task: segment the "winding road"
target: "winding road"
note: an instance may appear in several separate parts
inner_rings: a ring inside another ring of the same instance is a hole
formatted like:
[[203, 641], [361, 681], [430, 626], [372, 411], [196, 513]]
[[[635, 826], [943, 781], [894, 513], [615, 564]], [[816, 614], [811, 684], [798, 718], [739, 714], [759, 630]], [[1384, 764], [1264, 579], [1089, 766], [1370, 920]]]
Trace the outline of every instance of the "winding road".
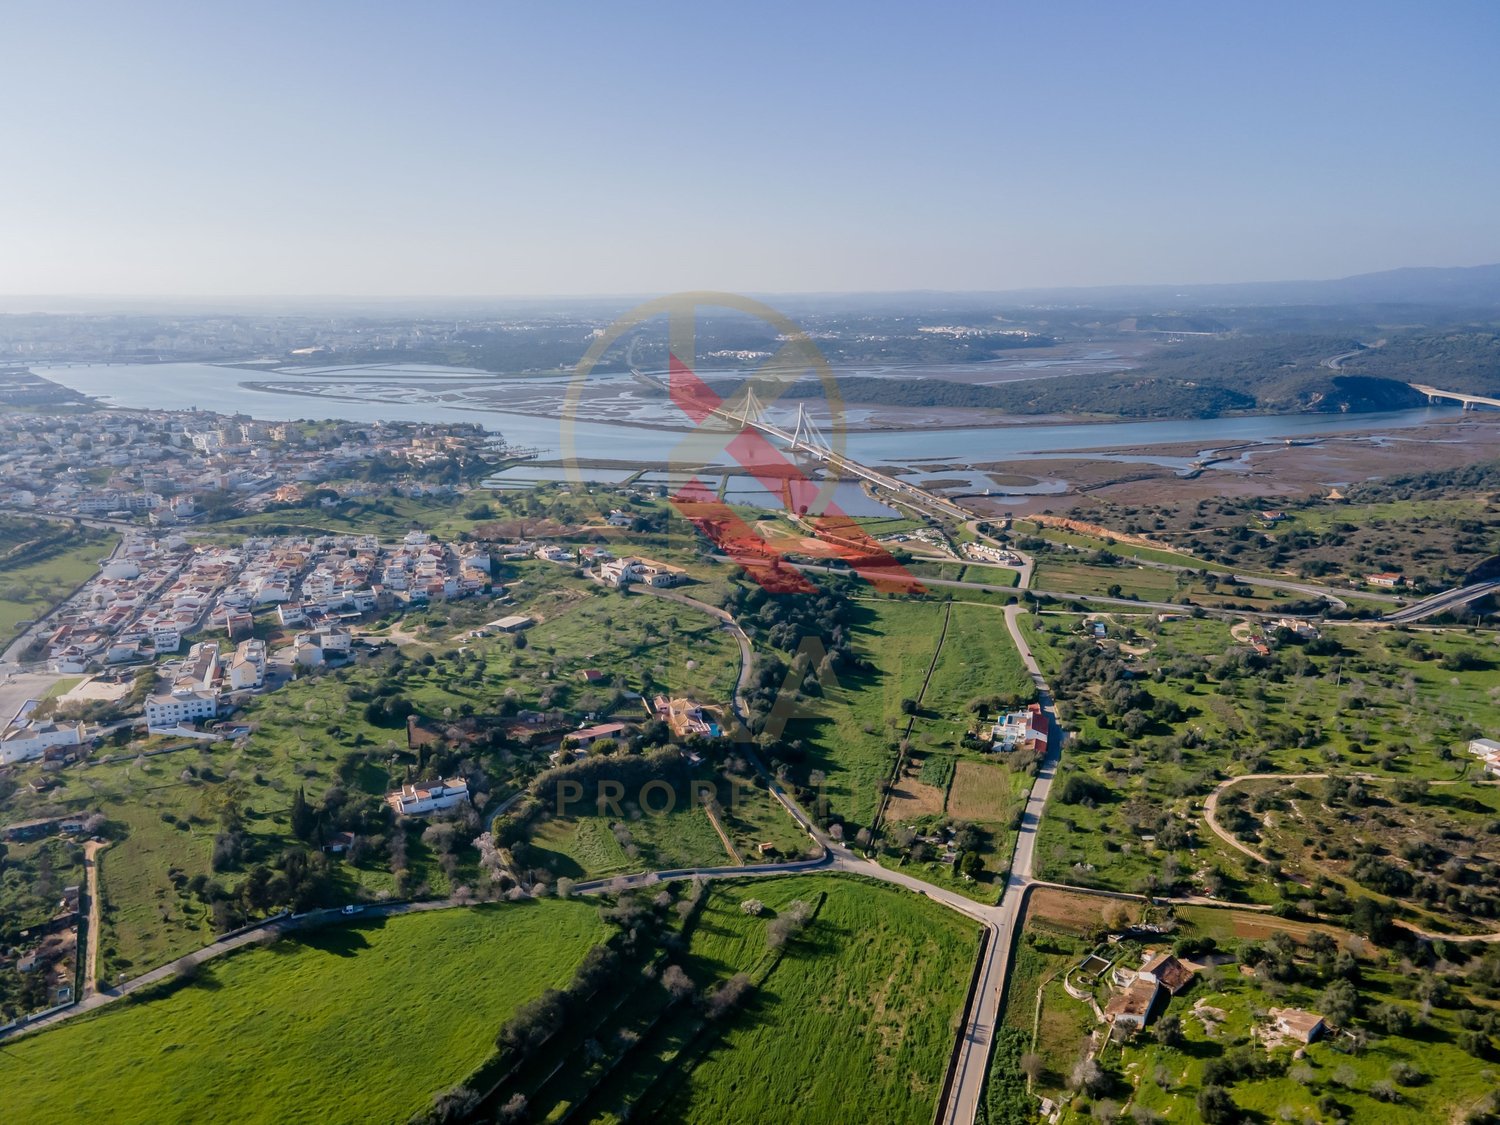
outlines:
[[[648, 872], [576, 883], [573, 893], [596, 894], [689, 878], [724, 879], [760, 878], [811, 872], [836, 872], [865, 877], [920, 894], [979, 923], [989, 933], [977, 969], [972, 1004], [956, 1044], [949, 1093], [937, 1116], [944, 1125], [971, 1125], [979, 1110], [1017, 937], [1032, 888], [1061, 886], [1034, 878], [1036, 839], [1065, 743], [1050, 689], [1020, 626], [1026, 607], [1015, 603], [1001, 608], [1005, 625], [1049, 719], [1049, 744], [1026, 799], [1003, 892], [997, 905], [985, 904], [868, 859], [826, 835], [766, 769], [744, 731], [748, 710], [746, 696], [753, 678], [754, 654], [750, 638], [730, 612], [677, 591], [638, 586], [637, 592], [671, 601], [715, 618], [737, 641], [741, 660], [732, 704], [745, 753], [774, 797], [814, 843], [818, 854], [814, 858], [751, 866], [731, 865]], [[330, 909], [270, 921], [219, 940], [190, 955], [195, 962], [211, 959], [254, 942], [302, 927], [340, 921], [342, 911]], [[168, 977], [178, 970], [180, 961], [154, 969], [117, 988], [92, 992], [75, 1005], [0, 1035], [0, 1040], [46, 1027], [103, 1006]], [[1225, 782], [1208, 798], [1204, 815], [1212, 831], [1252, 858], [1262, 858], [1223, 831], [1214, 818], [1218, 796], [1227, 786], [1259, 777], [1282, 780], [1322, 776], [1304, 775], [1248, 775]], [[466, 902], [440, 901], [369, 906], [360, 913], [377, 917], [463, 906]], [[1076, 600], [1182, 612], [1189, 606], [1067, 594]], [[1014, 587], [928, 578], [928, 584], [1014, 594]], [[1421, 934], [1448, 940], [1500, 941], [1500, 933], [1475, 937]], [[1068, 891], [1134, 899], [1140, 896], [1062, 886]], [[1234, 905], [1197, 897], [1177, 901], [1216, 906]], [[90, 940], [91, 956], [98, 942]]]

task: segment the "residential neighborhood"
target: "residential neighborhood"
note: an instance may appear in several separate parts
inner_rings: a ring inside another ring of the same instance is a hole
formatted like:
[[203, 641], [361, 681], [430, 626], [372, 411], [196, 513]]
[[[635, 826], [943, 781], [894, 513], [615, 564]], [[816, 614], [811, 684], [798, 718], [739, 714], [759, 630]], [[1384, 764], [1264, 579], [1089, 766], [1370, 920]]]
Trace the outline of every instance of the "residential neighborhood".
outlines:
[[[421, 482], [422, 472], [456, 457], [497, 457], [504, 448], [477, 425], [387, 422], [311, 424], [262, 421], [202, 411], [102, 411], [28, 416], [25, 425], [0, 420], [0, 506], [60, 515], [148, 521], [153, 527], [189, 524], [206, 512], [193, 497], [223, 495], [260, 506], [300, 502], [312, 488], [321, 487], [329, 500], [375, 494], [371, 485], [352, 480], [374, 461], [414, 474], [405, 491], [424, 496], [453, 487]], [[330, 489], [327, 481], [348, 480]]]

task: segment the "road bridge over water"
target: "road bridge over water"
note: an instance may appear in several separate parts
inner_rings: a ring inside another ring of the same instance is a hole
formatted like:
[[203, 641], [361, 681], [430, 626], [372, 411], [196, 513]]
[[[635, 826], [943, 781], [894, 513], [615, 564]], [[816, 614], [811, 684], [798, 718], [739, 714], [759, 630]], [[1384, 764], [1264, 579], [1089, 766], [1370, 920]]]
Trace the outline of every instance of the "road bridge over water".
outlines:
[[1489, 397], [1445, 390], [1425, 384], [1407, 383], [1412, 389], [1427, 396], [1430, 403], [1435, 403], [1446, 400], [1459, 402], [1465, 411], [1474, 410], [1481, 406], [1500, 409], [1500, 399]]
[[[708, 414], [743, 428], [749, 428], [775, 440], [794, 453], [801, 454], [825, 465], [837, 475], [863, 480], [907, 503], [959, 519], [968, 520], [976, 515], [949, 499], [864, 465], [834, 450], [804, 405], [799, 403], [795, 427], [791, 432], [764, 418], [764, 408], [751, 387], [747, 386], [742, 404], [737, 412], [725, 404], [713, 405], [701, 402]], [[636, 379], [671, 394], [671, 388], [660, 377], [633, 370]]]

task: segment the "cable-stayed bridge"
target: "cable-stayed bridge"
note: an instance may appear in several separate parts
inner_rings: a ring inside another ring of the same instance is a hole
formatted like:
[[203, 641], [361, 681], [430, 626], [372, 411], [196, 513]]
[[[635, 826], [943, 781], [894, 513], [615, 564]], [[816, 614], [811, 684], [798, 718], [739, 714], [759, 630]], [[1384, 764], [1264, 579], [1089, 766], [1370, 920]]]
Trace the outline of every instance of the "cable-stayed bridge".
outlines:
[[[764, 407], [752, 386], [746, 385], [742, 398], [737, 394], [734, 401], [716, 405], [702, 404], [708, 413], [732, 424], [757, 431], [775, 440], [793, 452], [810, 458], [828, 467], [835, 476], [861, 479], [911, 505], [960, 519], [972, 519], [975, 514], [946, 498], [866, 466], [834, 450], [804, 403], [799, 403], [794, 428], [790, 431], [769, 421]], [[659, 377], [636, 371], [631, 372], [640, 380], [671, 394], [670, 386]]]

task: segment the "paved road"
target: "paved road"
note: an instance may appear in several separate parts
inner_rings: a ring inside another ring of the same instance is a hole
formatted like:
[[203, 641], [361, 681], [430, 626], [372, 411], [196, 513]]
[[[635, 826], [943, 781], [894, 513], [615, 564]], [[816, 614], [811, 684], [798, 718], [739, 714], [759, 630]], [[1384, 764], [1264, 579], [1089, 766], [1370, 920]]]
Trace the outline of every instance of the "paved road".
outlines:
[[974, 1121], [983, 1091], [994, 1034], [998, 1024], [1015, 940], [1022, 923], [1026, 899], [1033, 877], [1036, 837], [1060, 759], [1064, 736], [1057, 723], [1053, 696], [1018, 623], [1024, 608], [1010, 605], [1004, 609], [1005, 624], [1037, 691], [1038, 698], [1049, 718], [1049, 749], [1040, 764], [1024, 810], [1004, 892], [988, 923], [990, 936], [969, 1021], [962, 1034], [953, 1086], [941, 1120], [948, 1125], [968, 1125]]
[[[1159, 560], [1126, 555], [1124, 559], [1128, 564], [1174, 572], [1196, 574], [1206, 570], [1222, 581], [1228, 583], [1270, 589], [1278, 589], [1324, 599], [1337, 608], [1347, 608], [1347, 604], [1340, 595], [1351, 591], [1336, 591], [1332, 588], [1316, 584], [1266, 576], [1253, 577], [1224, 568], [1223, 564], [1205, 562], [1197, 566], [1164, 562]], [[1396, 602], [1400, 600], [1397, 596], [1370, 592], [1360, 592], [1357, 596], [1369, 600]], [[1029, 587], [1031, 573], [1028, 568], [1021, 584], [1023, 588]], [[980, 534], [971, 522], [970, 528], [976, 535]]]
[[1489, 580], [1449, 590], [1386, 615], [1385, 620], [1397, 623], [1414, 622], [1466, 604], [1500, 590], [1500, 580]]
[[1338, 370], [1342, 368], [1343, 361], [1360, 354], [1367, 349], [1360, 348], [1333, 356], [1324, 359], [1320, 361], [1320, 366], [1334, 370]]
[[0, 672], [0, 729], [4, 726], [28, 699], [41, 699], [52, 686], [62, 679], [77, 679], [77, 676], [69, 677], [43, 672], [17, 672]]
[[750, 640], [736, 620], [728, 611], [679, 592], [648, 586], [637, 586], [632, 589], [681, 604], [714, 617], [735, 637], [740, 647], [741, 665], [735, 689], [734, 705], [737, 715], [743, 723], [745, 713], [745, 694], [749, 689], [753, 668], [753, 652]]
[[[999, 906], [979, 903], [957, 893], [858, 856], [843, 844], [829, 838], [768, 774], [753, 751], [749, 755], [775, 798], [821, 848], [820, 859], [747, 868], [717, 867], [662, 873], [645, 873], [626, 880], [600, 880], [574, 888], [585, 893], [617, 886], [643, 886], [670, 878], [767, 876], [822, 869], [860, 875], [919, 893], [979, 922], [990, 932], [967, 1025], [962, 1029], [953, 1084], [941, 1120], [948, 1125], [969, 1125], [974, 1121], [987, 1077], [989, 1056], [1004, 994], [1014, 940], [1022, 920], [1027, 889], [1032, 880], [1036, 836], [1061, 754], [1063, 737], [1057, 723], [1053, 698], [1038, 664], [1018, 625], [1023, 606], [1004, 607], [1005, 624], [1047, 712], [1052, 736], [1024, 809], [1006, 885]], [[743, 689], [747, 687], [752, 656], [749, 639], [728, 612], [680, 593], [652, 590], [655, 594], [705, 612], [723, 621], [741, 642], [742, 669], [733, 707], [742, 722], [746, 713]], [[1010, 587], [987, 587], [1008, 592]]]
[[[1148, 559], [1127, 557], [1130, 563], [1148, 568], [1196, 575], [1206, 568], [1221, 584], [1239, 585], [1297, 593], [1327, 601], [1337, 609], [1348, 609], [1347, 603], [1339, 594], [1346, 593], [1356, 596], [1354, 591], [1338, 591], [1322, 585], [1286, 579], [1252, 576], [1231, 571], [1162, 562]], [[1394, 603], [1400, 600], [1397, 596], [1371, 592], [1360, 592], [1356, 595], [1362, 599]]]
[[1427, 384], [1407, 383], [1409, 387], [1428, 396], [1430, 403], [1440, 399], [1446, 399], [1460, 402], [1466, 411], [1479, 404], [1491, 407], [1500, 407], [1500, 399], [1491, 397], [1444, 390]]
[[[1239, 619], [1243, 618], [1274, 619], [1290, 616], [1284, 610], [1270, 611], [1231, 610], [1207, 605], [1149, 601], [1033, 588], [1030, 593], [1039, 597], [1051, 597], [1059, 600], [1183, 614], [1198, 612], [1217, 617]], [[1019, 596], [1018, 588], [965, 580], [925, 578], [919, 579], [924, 586], [963, 589]], [[1338, 601], [1333, 595], [1320, 588], [1290, 583], [1280, 583], [1268, 580], [1246, 580], [1247, 584], [1276, 585]], [[794, 564], [796, 569], [803, 571], [838, 574], [846, 572], [810, 564]]]

